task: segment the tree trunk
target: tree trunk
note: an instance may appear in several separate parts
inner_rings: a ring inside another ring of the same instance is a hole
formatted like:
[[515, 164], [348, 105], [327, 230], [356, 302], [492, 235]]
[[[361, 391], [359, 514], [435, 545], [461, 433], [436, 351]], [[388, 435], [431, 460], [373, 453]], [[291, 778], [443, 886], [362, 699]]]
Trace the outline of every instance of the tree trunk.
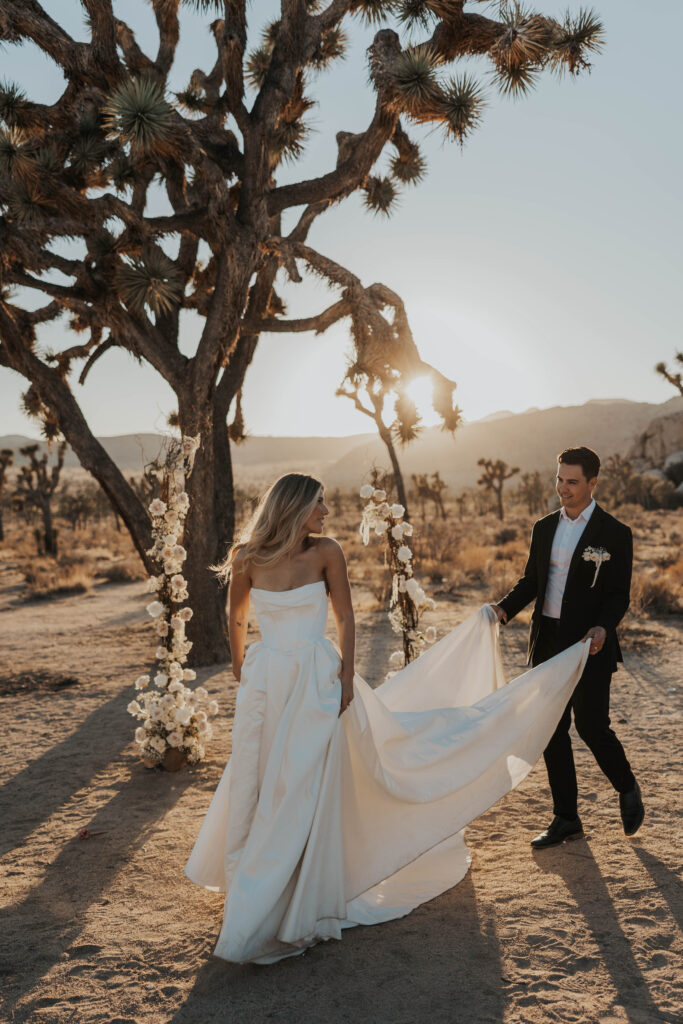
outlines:
[[406, 492], [402, 473], [393, 441], [390, 432], [378, 416], [375, 420], [381, 438], [387, 449], [392, 466], [395, 483], [397, 500], [403, 505], [405, 510], [404, 515], [404, 519], [409, 520], [409, 515]]
[[499, 520], [502, 522], [504, 519], [503, 492], [502, 484], [496, 491], [497, 501], [497, 509]]
[[226, 593], [209, 567], [224, 557], [231, 542], [234, 525], [234, 504], [232, 494], [232, 477], [229, 446], [216, 436], [220, 431], [220, 426], [204, 420], [200, 449], [196, 453], [193, 471], [185, 484], [190, 501], [190, 507], [185, 526], [188, 556], [184, 566], [184, 574], [188, 583], [189, 603], [194, 613], [187, 629], [187, 637], [194, 644], [188, 658], [191, 665], [207, 665], [228, 661], [230, 656], [226, 612]]
[[45, 498], [41, 504], [44, 532], [44, 538], [45, 554], [53, 557], [57, 557], [57, 543], [56, 532], [54, 529], [51, 506], [49, 498]]
[[0, 510], [0, 542], [4, 541], [4, 535], [3, 516], [3, 512], [1, 507]]

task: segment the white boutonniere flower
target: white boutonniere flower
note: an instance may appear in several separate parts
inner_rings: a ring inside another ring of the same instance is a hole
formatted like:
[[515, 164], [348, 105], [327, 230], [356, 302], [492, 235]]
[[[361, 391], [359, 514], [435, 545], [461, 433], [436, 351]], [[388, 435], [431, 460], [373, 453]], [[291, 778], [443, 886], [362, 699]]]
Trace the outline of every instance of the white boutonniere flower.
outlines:
[[605, 562], [609, 561], [611, 557], [610, 553], [605, 549], [601, 547], [596, 548], [592, 547], [586, 547], [583, 552], [582, 556], [584, 560], [594, 562], [596, 567], [593, 580], [591, 584], [591, 589], [595, 586], [601, 566]]

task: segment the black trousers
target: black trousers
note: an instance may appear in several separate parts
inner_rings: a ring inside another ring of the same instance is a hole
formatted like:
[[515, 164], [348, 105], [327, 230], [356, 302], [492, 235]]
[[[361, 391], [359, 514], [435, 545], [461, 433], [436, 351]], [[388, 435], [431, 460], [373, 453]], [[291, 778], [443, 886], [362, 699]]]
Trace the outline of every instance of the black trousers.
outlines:
[[[553, 800], [554, 814], [566, 819], [575, 819], [578, 815], [577, 800], [578, 792], [575, 766], [571, 741], [569, 733], [572, 709], [576, 730], [593, 754], [599, 766], [618, 793], [628, 792], [635, 786], [635, 778], [620, 742], [610, 726], [609, 699], [612, 670], [607, 651], [591, 656], [544, 754]], [[533, 666], [548, 660], [566, 647], [560, 640], [559, 620], [542, 617], [539, 633], [533, 655]]]

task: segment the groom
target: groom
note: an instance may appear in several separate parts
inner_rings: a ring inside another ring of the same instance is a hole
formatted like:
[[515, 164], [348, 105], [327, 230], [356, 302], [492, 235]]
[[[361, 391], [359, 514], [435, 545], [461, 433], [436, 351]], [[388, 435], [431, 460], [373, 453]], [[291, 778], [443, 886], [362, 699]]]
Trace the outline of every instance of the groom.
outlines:
[[535, 599], [529, 638], [529, 659], [535, 667], [582, 639], [590, 639], [590, 656], [583, 673], [544, 754], [554, 805], [554, 817], [547, 829], [530, 842], [536, 848], [554, 845], [583, 830], [577, 808], [577, 781], [569, 731], [573, 709], [576, 729], [619, 795], [620, 810], [625, 834], [634, 835], [643, 822], [644, 810], [640, 791], [621, 744], [610, 726], [609, 699], [611, 676], [622, 659], [616, 628], [628, 608], [632, 565], [632, 531], [598, 506], [592, 496], [601, 463], [596, 453], [586, 447], [568, 448], [559, 455], [556, 488], [562, 508], [534, 523], [527, 566], [517, 584], [494, 608], [503, 625]]

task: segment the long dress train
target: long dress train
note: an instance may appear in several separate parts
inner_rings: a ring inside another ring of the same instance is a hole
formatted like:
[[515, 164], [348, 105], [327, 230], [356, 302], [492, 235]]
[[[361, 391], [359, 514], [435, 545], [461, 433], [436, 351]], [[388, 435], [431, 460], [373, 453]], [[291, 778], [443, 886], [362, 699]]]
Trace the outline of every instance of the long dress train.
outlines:
[[185, 870], [195, 884], [226, 893], [223, 923], [214, 954], [230, 961], [267, 963], [299, 953], [317, 941], [341, 937], [341, 928], [396, 919], [456, 884], [468, 870], [469, 858], [461, 830], [524, 779], [548, 742], [579, 678], [588, 655], [588, 645], [580, 643], [506, 684], [498, 649], [498, 622], [486, 605], [405, 668], [374, 690], [358, 675], [355, 679], [355, 699], [340, 719], [339, 653], [325, 636], [328, 602], [323, 581], [280, 592], [251, 589], [262, 638], [246, 651], [234, 722], [232, 756], [214, 795]]

